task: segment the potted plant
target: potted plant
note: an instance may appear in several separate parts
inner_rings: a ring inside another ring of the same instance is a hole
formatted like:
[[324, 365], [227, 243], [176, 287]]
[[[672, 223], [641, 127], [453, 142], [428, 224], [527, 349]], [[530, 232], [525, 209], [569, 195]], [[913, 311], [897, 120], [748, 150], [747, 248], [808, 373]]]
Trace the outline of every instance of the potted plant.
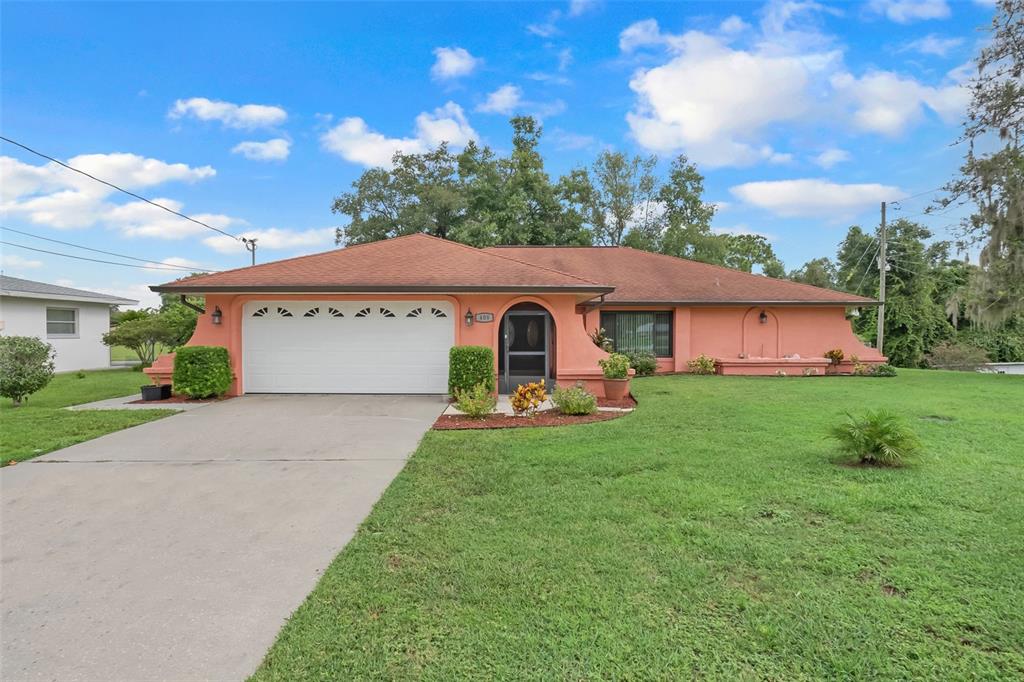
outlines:
[[605, 397], [610, 400], [623, 400], [629, 392], [629, 357], [619, 353], [613, 353], [607, 358], [598, 361], [603, 373]]
[[172, 388], [171, 384], [155, 385], [150, 385], [140, 386], [141, 390], [142, 401], [152, 401], [165, 400], [170, 398]]

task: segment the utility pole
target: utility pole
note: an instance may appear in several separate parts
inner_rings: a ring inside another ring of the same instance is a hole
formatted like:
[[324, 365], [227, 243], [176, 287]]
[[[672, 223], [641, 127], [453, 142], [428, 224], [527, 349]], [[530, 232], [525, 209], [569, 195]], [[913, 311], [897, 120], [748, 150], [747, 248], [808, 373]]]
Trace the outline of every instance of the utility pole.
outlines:
[[248, 238], [242, 237], [241, 239], [244, 244], [246, 248], [251, 254], [251, 264], [254, 265], [256, 264], [256, 258], [257, 238]]
[[883, 353], [885, 307], [886, 293], [886, 271], [887, 267], [886, 252], [886, 201], [881, 202], [881, 218], [879, 234], [879, 248], [878, 265], [880, 274], [879, 287], [879, 296], [880, 304], [878, 308], [877, 323], [877, 338], [876, 347], [879, 353]]

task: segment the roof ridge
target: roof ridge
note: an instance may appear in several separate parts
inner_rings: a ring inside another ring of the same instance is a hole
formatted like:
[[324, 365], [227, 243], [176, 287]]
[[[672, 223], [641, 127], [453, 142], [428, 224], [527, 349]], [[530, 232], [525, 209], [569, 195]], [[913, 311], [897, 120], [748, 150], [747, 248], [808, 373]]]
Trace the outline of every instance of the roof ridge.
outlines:
[[173, 280], [173, 282], [182, 282], [196, 280], [203, 278], [210, 275], [220, 275], [272, 264], [277, 264], [310, 258], [326, 255], [338, 251], [372, 245], [387, 241], [394, 241], [410, 237], [416, 236], [424, 233], [413, 233], [388, 239], [378, 240], [345, 246], [309, 254], [305, 254], [271, 261], [254, 265], [250, 265], [207, 273], [200, 274]]
[[496, 257], [530, 267], [539, 269], [551, 272], [577, 280], [586, 284], [601, 286], [609, 286], [568, 273], [543, 265], [532, 263], [501, 254], [493, 253], [484, 248], [475, 247], [451, 240], [443, 239], [435, 236], [422, 233], [425, 236], [459, 246], [487, 256]]
[[872, 299], [848, 292], [797, 282], [786, 279], [772, 278], [765, 275], [760, 275], [732, 268], [722, 265], [651, 251], [647, 251], [627, 246], [619, 246], [614, 247], [671, 259], [684, 261], [707, 267], [725, 271], [731, 274], [737, 274], [749, 277], [760, 278], [765, 278], [793, 286], [805, 288], [817, 291], [823, 291], [846, 294], [868, 300]]

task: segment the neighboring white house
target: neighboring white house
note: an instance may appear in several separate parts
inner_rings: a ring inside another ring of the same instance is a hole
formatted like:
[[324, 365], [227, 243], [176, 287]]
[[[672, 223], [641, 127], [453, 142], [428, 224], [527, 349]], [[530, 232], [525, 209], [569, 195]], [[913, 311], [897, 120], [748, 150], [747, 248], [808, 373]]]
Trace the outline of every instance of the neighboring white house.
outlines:
[[87, 369], [106, 368], [110, 366], [110, 349], [102, 343], [102, 335], [109, 331], [111, 307], [119, 305], [136, 305], [138, 301], [87, 291], [0, 275], [0, 335], [15, 336], [35, 336], [52, 345], [56, 352], [55, 364], [57, 372]]

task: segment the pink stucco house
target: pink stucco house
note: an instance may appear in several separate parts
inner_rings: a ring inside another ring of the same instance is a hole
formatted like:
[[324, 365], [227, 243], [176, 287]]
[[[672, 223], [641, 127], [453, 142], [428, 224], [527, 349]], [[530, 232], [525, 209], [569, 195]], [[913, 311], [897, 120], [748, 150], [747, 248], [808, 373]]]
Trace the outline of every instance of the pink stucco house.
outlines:
[[[603, 389], [598, 361], [607, 354], [592, 342], [589, 333], [602, 326], [620, 350], [649, 351], [657, 356], [659, 372], [685, 372], [689, 360], [701, 354], [712, 356], [723, 374], [773, 374], [780, 368], [799, 375], [806, 367], [825, 369], [824, 351], [837, 347], [871, 364], [885, 359], [853, 335], [846, 311], [876, 304], [872, 299], [623, 247], [501, 247], [482, 249], [419, 234], [151, 286], [155, 292], [205, 295], [205, 310], [189, 343], [228, 347], [235, 375], [232, 393], [444, 393], [447, 389], [448, 351], [452, 345], [486, 345], [494, 349], [499, 390], [542, 377], [560, 384], [582, 381], [599, 394]], [[147, 373], [158, 383], [169, 381], [173, 358], [164, 355]]]

